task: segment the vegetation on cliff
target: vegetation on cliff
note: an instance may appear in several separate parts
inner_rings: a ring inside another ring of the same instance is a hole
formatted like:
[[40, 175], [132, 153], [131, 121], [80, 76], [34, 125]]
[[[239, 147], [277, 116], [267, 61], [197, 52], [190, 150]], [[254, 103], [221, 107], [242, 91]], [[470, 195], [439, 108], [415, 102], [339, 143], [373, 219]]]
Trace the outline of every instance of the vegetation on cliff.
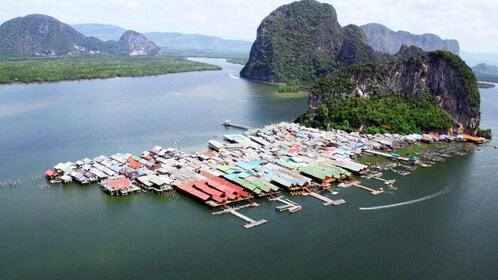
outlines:
[[0, 84], [13, 83], [23, 83], [53, 81], [102, 78], [122, 77], [134, 77], [156, 75], [181, 72], [207, 70], [220, 70], [221, 67], [207, 64], [189, 61], [185, 59], [176, 59], [157, 57], [101, 57], [97, 58], [78, 58], [46, 59], [15, 61], [4, 61], [0, 62]]
[[477, 108], [481, 107], [480, 106], [480, 94], [478, 90], [477, 84], [477, 80], [470, 67], [459, 57], [448, 51], [442, 51], [437, 51], [431, 52], [427, 55], [437, 58], [441, 57], [450, 63], [457, 72], [460, 79], [468, 95], [469, 100], [471, 105]]
[[477, 136], [486, 138], [487, 139], [492, 139], [492, 133], [491, 129], [484, 129], [478, 128]]
[[367, 39], [363, 32], [358, 26], [350, 25], [343, 28], [339, 25], [335, 9], [331, 5], [313, 0], [301, 0], [278, 8], [262, 21], [258, 29], [256, 40], [252, 46], [249, 60], [241, 72], [242, 77], [273, 82], [282, 82], [297, 79], [307, 81], [321, 77], [342, 66], [374, 60], [378, 54], [368, 45]]
[[319, 105], [315, 115], [305, 114], [295, 120], [304, 125], [324, 129], [330, 128], [335, 129], [340, 129], [348, 131], [355, 131], [361, 129], [361, 133], [380, 133], [391, 132], [407, 134], [416, 132], [421, 133], [427, 131], [438, 131], [443, 132], [449, 130], [453, 122], [452, 118], [436, 104], [436, 99], [431, 94], [425, 94], [415, 100], [406, 97], [400, 94], [394, 94], [384, 97], [375, 96], [371, 98], [349, 97], [330, 99], [324, 104]]
[[283, 85], [279, 86], [278, 91], [278, 92], [283, 93], [296, 93], [302, 90], [304, 88], [299, 80], [292, 80]]
[[417, 55], [418, 51], [413, 48], [406, 48], [404, 53], [385, 63], [371, 63], [354, 65], [336, 70], [326, 77], [317, 80], [311, 90], [308, 114], [300, 117], [298, 121], [317, 127], [336, 127], [349, 130], [362, 128], [367, 132], [379, 132], [388, 131], [401, 133], [431, 131], [446, 131], [452, 128], [456, 131], [462, 130], [471, 134], [476, 134], [480, 119], [480, 98], [476, 80], [469, 67], [457, 56], [447, 51], [439, 51]]

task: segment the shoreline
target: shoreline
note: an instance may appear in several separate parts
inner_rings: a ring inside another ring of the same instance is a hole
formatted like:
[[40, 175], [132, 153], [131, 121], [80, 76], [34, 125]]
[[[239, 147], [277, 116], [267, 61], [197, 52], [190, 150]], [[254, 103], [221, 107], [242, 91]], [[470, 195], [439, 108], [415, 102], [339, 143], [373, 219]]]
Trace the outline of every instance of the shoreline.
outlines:
[[[50, 64], [56, 60], [29, 60], [0, 62], [1, 63], [19, 63], [13, 67], [23, 67], [22, 63], [28, 63], [28, 67], [34, 67], [34, 73], [29, 73], [32, 77], [26, 81], [13, 80], [8, 82], [0, 82], [0, 86], [5, 85], [26, 85], [77, 81], [104, 80], [118, 78], [135, 78], [161, 76], [171, 74], [177, 74], [193, 72], [212, 71], [219, 71], [224, 69], [220, 66], [191, 60], [187, 58], [183, 60], [176, 60], [166, 57], [160, 58], [156, 60], [151, 60], [152, 63], [159, 63], [159, 66], [155, 65], [156, 69], [171, 67], [173, 69], [165, 69], [151, 73], [146, 72], [154, 68], [149, 67], [141, 69], [145, 66], [138, 63], [149, 63], [150, 57], [141, 58], [129, 57], [123, 57], [111, 58], [105, 57], [100, 60], [96, 58], [88, 58], [87, 60], [78, 58], [69, 58], [62, 60], [57, 60], [58, 64], [54, 66]], [[65, 72], [67, 69], [73, 70], [78, 68], [80, 72], [72, 73], [72, 77], [57, 79], [33, 77], [48, 71], [60, 71]], [[96, 67], [102, 67], [102, 65], [107, 65], [109, 58], [111, 64], [107, 66], [109, 69], [102, 69], [100, 73], [95, 73], [95, 75], [89, 75], [85, 77], [77, 77], [84, 73]], [[137, 63], [136, 69], [125, 68], [130, 64]], [[174, 67], [192, 67], [192, 69], [179, 69], [175, 70]], [[114, 74], [105, 77], [105, 72], [114, 71]], [[11, 73], [7, 72], [5, 76], [9, 77]], [[184, 63], [184, 65], [178, 65], [178, 63]], [[24, 79], [17, 77], [14, 79]], [[128, 72], [129, 73], [120, 73], [118, 72]], [[64, 65], [66, 63], [71, 65]], [[55, 69], [48, 69], [54, 67]]]
[[187, 70], [183, 71], [171, 72], [161, 74], [141, 75], [132, 76], [126, 75], [118, 75], [106, 78], [95, 77], [89, 78], [76, 78], [72, 79], [50, 80], [41, 81], [21, 82], [17, 81], [8, 83], [0, 83], [0, 86], [21, 85], [28, 85], [39, 84], [37, 85], [45, 84], [49, 84], [63, 82], [77, 82], [82, 81], [103, 80], [107, 80], [119, 78], [136, 78], [155, 77], [167, 75], [172, 74], [178, 74], [195, 72], [216, 71], [221, 71], [222, 69], [220, 66], [220, 69], [209, 69]]

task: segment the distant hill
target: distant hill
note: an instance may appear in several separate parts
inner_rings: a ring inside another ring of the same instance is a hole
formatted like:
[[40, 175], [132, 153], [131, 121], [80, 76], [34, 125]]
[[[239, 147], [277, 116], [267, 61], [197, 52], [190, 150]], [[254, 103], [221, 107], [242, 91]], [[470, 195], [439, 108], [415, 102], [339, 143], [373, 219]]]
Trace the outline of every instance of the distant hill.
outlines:
[[121, 35], [127, 30], [118, 26], [105, 24], [96, 24], [90, 23], [88, 24], [76, 24], [70, 25], [75, 29], [81, 33], [87, 36], [92, 36], [104, 41], [112, 40], [116, 41], [120, 40]]
[[142, 34], [135, 31], [130, 30], [123, 33], [118, 42], [118, 45], [125, 51], [127, 55], [133, 56], [138, 55], [154, 55], [156, 56], [161, 54], [161, 50], [157, 45]]
[[446, 50], [458, 55], [459, 55], [459, 44], [457, 40], [444, 40], [434, 34], [427, 34], [417, 35], [404, 31], [393, 31], [383, 25], [376, 23], [372, 23], [360, 26], [367, 35], [369, 44], [376, 50], [386, 53], [393, 54], [397, 53], [400, 49], [402, 45], [411, 45], [419, 47], [425, 51]]
[[471, 68], [474, 73], [474, 74], [479, 81], [491, 82], [498, 83], [498, 68], [497, 66], [481, 63]]
[[461, 54], [462, 59], [469, 65], [478, 65], [476, 64], [484, 63], [492, 65], [498, 65], [498, 53], [475, 53], [462, 51]]
[[171, 49], [214, 50], [243, 51], [249, 52], [252, 43], [242, 40], [234, 40], [224, 39], [217, 37], [195, 34], [191, 35], [178, 33], [166, 32], [151, 32], [143, 34], [160, 46]]
[[123, 33], [119, 41], [103, 41], [94, 37], [87, 37], [72, 27], [50, 16], [35, 14], [12, 19], [0, 25], [0, 56], [14, 57], [31, 56], [69, 56], [92, 55], [158, 55], [160, 49], [141, 34], [136, 32]]
[[[159, 46], [163, 48], [175, 50], [206, 50], [226, 52], [247, 53], [248, 55], [251, 47], [251, 42], [240, 40], [235, 40], [225, 39], [218, 37], [196, 34], [185, 34], [174, 32], [149, 32], [143, 34], [148, 38]], [[75, 24], [71, 26], [77, 30], [87, 36], [93, 36], [102, 40], [113, 40], [117, 41], [126, 30], [118, 26], [105, 24], [100, 24], [86, 23], [84, 24]]]
[[44, 15], [34, 14], [23, 17], [18, 17], [8, 21], [0, 25], [0, 55], [5, 56], [32, 55], [46, 56], [53, 55], [73, 55], [80, 53], [114, 52], [111, 46], [107, 46], [103, 41], [93, 37], [87, 37], [77, 31], [68, 25], [52, 17]]

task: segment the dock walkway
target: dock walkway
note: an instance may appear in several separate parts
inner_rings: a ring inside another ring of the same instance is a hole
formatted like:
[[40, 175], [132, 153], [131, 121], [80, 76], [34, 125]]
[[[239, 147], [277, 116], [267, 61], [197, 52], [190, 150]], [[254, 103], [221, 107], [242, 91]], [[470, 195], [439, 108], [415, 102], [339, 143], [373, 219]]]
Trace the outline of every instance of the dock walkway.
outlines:
[[320, 200], [324, 201], [323, 206], [327, 206], [332, 205], [337, 206], [345, 203], [347, 202], [343, 199], [336, 200], [332, 200], [327, 197], [326, 197], [314, 192], [309, 192], [310, 195]]
[[234, 215], [243, 220], [247, 222], [248, 223], [243, 226], [248, 229], [249, 228], [263, 224], [267, 222], [265, 219], [263, 219], [256, 221], [240, 213], [233, 209], [232, 208], [229, 212]]
[[247, 130], [251, 129], [251, 127], [239, 124], [233, 123], [232, 123], [229, 121], [225, 121], [225, 123], [223, 123], [224, 126], [229, 127], [239, 128], [242, 129]]
[[297, 211], [301, 209], [301, 206], [298, 204], [290, 200], [285, 198], [282, 196], [274, 198], [269, 198], [269, 201], [278, 201], [285, 205], [279, 206], [277, 206], [276, 209], [278, 211], [286, 211], [293, 212]]
[[216, 215], [228, 213], [232, 214], [237, 217], [247, 222], [244, 226], [247, 229], [257, 226], [258, 226], [267, 222], [265, 219], [263, 219], [256, 221], [236, 211], [237, 210], [249, 207], [253, 207], [252, 206], [251, 204], [246, 204], [248, 205], [245, 205], [233, 208], [230, 207], [221, 211], [211, 213], [214, 215]]
[[378, 174], [374, 174], [363, 176], [362, 177], [369, 179], [373, 179], [378, 180], [382, 182], [387, 185], [393, 185], [396, 181], [396, 179], [388, 180], [380, 177], [384, 174], [380, 173], [376, 173]]
[[365, 186], [363, 186], [358, 183], [355, 183], [351, 185], [368, 191], [373, 195], [377, 195], [380, 194], [384, 192], [383, 189], [377, 190], [372, 189]]
[[395, 156], [391, 154], [386, 153], [373, 150], [365, 150], [365, 152], [371, 154], [381, 156], [392, 159], [396, 159], [408, 162], [410, 159], [405, 157]]

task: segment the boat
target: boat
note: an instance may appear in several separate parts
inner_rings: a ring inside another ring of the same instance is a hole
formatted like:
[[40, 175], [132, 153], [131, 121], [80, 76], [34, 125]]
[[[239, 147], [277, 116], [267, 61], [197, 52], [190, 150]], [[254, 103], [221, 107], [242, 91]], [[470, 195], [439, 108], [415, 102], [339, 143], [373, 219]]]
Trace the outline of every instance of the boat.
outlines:
[[281, 212], [289, 210], [291, 210], [289, 209], [295, 207], [291, 205], [283, 205], [281, 206], [277, 206], [276, 209], [277, 211]]
[[294, 206], [290, 208], [289, 207], [289, 212], [292, 213], [294, 213], [300, 210], [301, 210], [302, 207], [298, 205], [297, 205], [295, 206]]

